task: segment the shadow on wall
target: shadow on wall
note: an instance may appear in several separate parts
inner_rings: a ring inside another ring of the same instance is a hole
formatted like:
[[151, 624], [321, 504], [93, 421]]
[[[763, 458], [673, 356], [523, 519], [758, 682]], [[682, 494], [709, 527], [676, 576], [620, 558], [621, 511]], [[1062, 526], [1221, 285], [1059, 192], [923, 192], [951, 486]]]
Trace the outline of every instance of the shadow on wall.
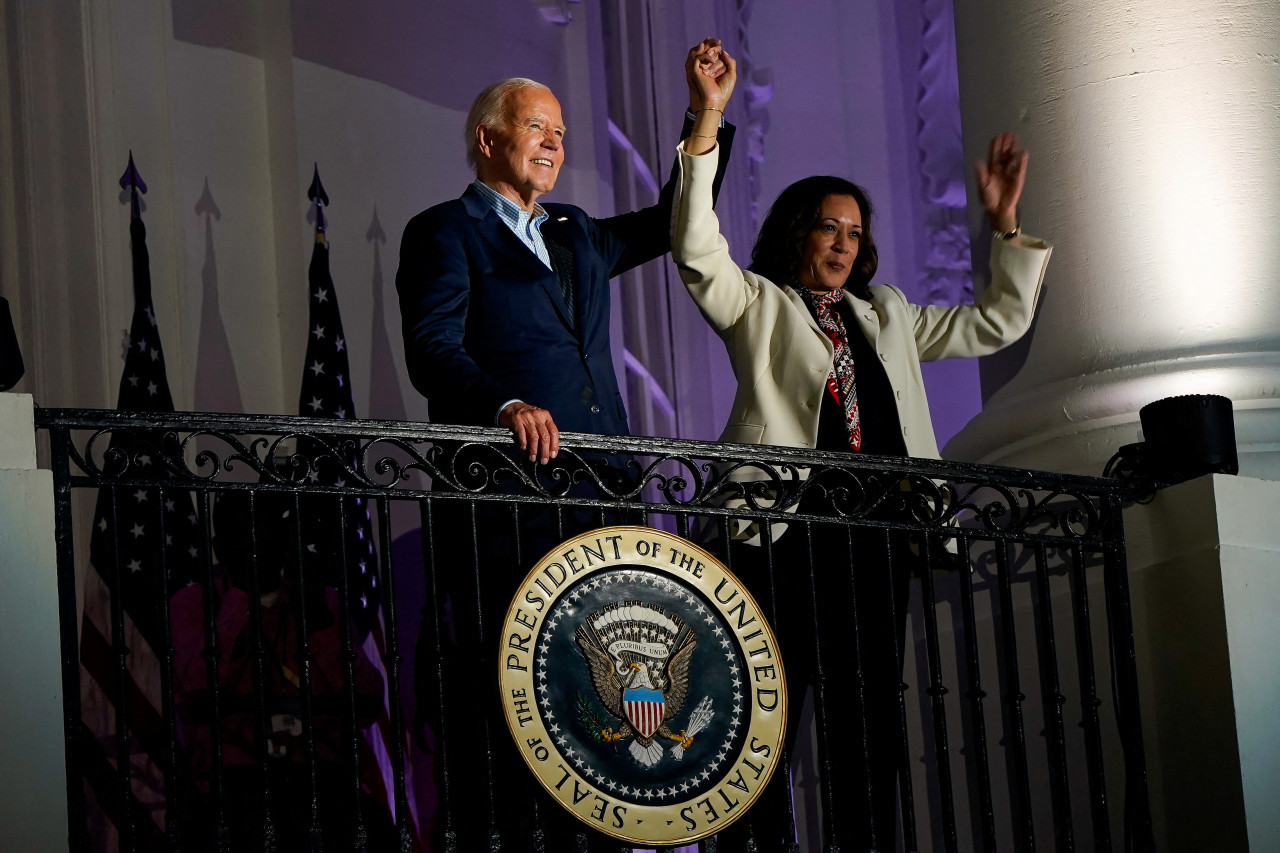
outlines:
[[212, 412], [243, 412], [243, 403], [231, 350], [221, 312], [218, 294], [218, 278], [212, 221], [221, 219], [221, 213], [211, 193], [206, 176], [203, 193], [195, 206], [195, 213], [205, 217], [205, 255], [202, 271], [202, 300], [193, 403], [194, 410]]
[[375, 205], [371, 223], [366, 234], [366, 240], [372, 244], [373, 253], [371, 290], [372, 304], [371, 354], [368, 416], [375, 419], [405, 420], [407, 416], [392, 346], [387, 333], [384, 304], [384, 279], [381, 262], [381, 246], [387, 242], [387, 237], [383, 229]]

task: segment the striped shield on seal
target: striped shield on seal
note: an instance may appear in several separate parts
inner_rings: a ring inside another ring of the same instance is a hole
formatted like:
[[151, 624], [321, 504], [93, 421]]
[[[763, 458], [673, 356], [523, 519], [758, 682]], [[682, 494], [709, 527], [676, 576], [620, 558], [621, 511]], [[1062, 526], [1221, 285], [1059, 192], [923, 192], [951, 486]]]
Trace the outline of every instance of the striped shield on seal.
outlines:
[[650, 738], [662, 723], [664, 710], [664, 697], [661, 691], [645, 688], [629, 688], [623, 690], [623, 704], [627, 718], [636, 730], [646, 738]]

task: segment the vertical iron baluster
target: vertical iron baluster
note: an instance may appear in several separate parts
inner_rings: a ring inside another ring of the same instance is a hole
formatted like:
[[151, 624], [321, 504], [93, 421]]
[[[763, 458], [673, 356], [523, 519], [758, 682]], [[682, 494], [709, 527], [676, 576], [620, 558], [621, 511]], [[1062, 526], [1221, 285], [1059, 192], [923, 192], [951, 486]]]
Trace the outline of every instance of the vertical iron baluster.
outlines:
[[[183, 844], [182, 800], [179, 794], [179, 761], [174, 692], [174, 666], [175, 652], [172, 637], [169, 582], [168, 549], [162, 545], [159, 551], [161, 559], [160, 571], [156, 574], [158, 599], [157, 609], [160, 619], [161, 647], [154, 650], [159, 660], [162, 721], [165, 733], [165, 754], [162, 758], [164, 771], [165, 835], [169, 851], [181, 851]], [[159, 525], [158, 542], [167, 543], [166, 513], [162, 511], [158, 515]], [[158, 490], [158, 505], [164, 507], [166, 490], [161, 486]], [[207, 548], [209, 543], [202, 543]]]
[[359, 771], [360, 738], [357, 725], [355, 670], [356, 654], [353, 639], [353, 618], [351, 612], [349, 571], [351, 548], [347, 523], [347, 500], [339, 494], [334, 499], [338, 513], [338, 528], [340, 533], [338, 582], [339, 612], [339, 625], [344, 696], [344, 709], [343, 734], [348, 746], [351, 803], [354, 825], [352, 848], [356, 853], [366, 853], [368, 844], [367, 828], [365, 824], [361, 800], [362, 786]]
[[1063, 718], [1064, 695], [1061, 690], [1058, 668], [1055, 631], [1053, 625], [1052, 603], [1045, 544], [1041, 542], [1035, 545], [1035, 569], [1037, 609], [1039, 619], [1035, 620], [1040, 662], [1042, 697], [1048, 741], [1049, 781], [1054, 820], [1056, 851], [1074, 851], [1073, 832]]
[[[425, 620], [430, 626], [436, 676], [436, 689], [434, 697], [437, 703], [437, 729], [434, 733], [434, 755], [440, 769], [438, 775], [440, 787], [436, 820], [441, 821], [442, 830], [440, 834], [444, 849], [441, 853], [458, 853], [457, 831], [454, 825], [454, 802], [451, 782], [446, 717], [446, 679], [452, 677], [447, 675], [444, 659], [443, 623], [444, 603], [439, 595], [433, 499], [419, 498], [420, 521], [424, 539], [423, 548], [424, 571], [426, 583]], [[424, 697], [418, 696], [415, 701], [424, 702]]]
[[378, 516], [382, 555], [382, 588], [384, 592], [382, 607], [386, 617], [385, 636], [387, 654], [384, 661], [388, 681], [389, 713], [389, 726], [393, 741], [391, 745], [392, 753], [395, 822], [398, 832], [401, 853], [409, 853], [412, 849], [412, 837], [407, 797], [400, 680], [399, 675], [400, 658], [398, 636], [398, 623], [394, 589], [395, 583], [389, 499], [383, 497], [375, 499]]
[[[901, 677], [904, 652], [899, 646], [897, 626], [897, 614], [899, 605], [895, 600], [895, 565], [892, 530], [886, 528], [884, 532], [886, 561], [889, 597], [889, 623], [892, 627], [891, 636], [895, 676], [898, 682], [897, 701], [898, 721], [901, 739], [898, 773], [899, 790], [902, 819], [904, 849], [909, 852], [918, 850], [913, 790], [913, 785], [910, 772], [911, 764], [910, 750], [908, 737], [905, 693], [908, 687]], [[907, 604], [904, 600], [901, 605], [904, 609]]]
[[129, 756], [128, 730], [129, 716], [128, 711], [129, 693], [128, 650], [125, 638], [122, 580], [120, 571], [121, 559], [118, 523], [117, 488], [109, 487], [113, 561], [111, 569], [110, 607], [112, 626], [112, 651], [116, 660], [116, 695], [113, 702], [116, 719], [116, 766], [120, 800], [117, 828], [120, 851], [133, 851], [136, 847], [134, 820], [134, 800], [131, 781], [131, 762]]
[[[262, 595], [257, 530], [257, 491], [250, 488], [246, 493], [248, 501], [249, 527], [248, 531], [250, 564], [249, 617], [252, 648], [252, 685], [254, 700], [255, 749], [259, 772], [263, 813], [262, 832], [262, 848], [265, 853], [273, 853], [276, 848], [268, 749], [268, 711], [265, 682], [265, 665], [266, 651], [263, 635], [261, 599]], [[232, 535], [227, 531], [221, 531], [224, 536]], [[283, 650], [276, 650], [277, 654], [283, 655]]]
[[77, 734], [83, 730], [78, 629], [77, 591], [69, 461], [70, 434], [66, 428], [50, 428], [50, 457], [54, 480], [55, 526], [62, 676], [65, 762], [68, 818], [68, 846], [71, 853], [87, 853], [90, 842], [88, 831], [87, 806]]
[[214, 820], [214, 835], [215, 849], [221, 853], [229, 853], [231, 845], [230, 832], [226, 819], [224, 794], [221, 693], [219, 658], [221, 654], [217, 629], [217, 612], [214, 607], [215, 587], [211, 549], [207, 547], [211, 537], [210, 496], [208, 491], [199, 491], [197, 500], [198, 526], [202, 541], [206, 546], [203, 553], [204, 571], [202, 596], [205, 633], [206, 684], [208, 692], [210, 751], [210, 790]]
[[307, 760], [308, 798], [308, 832], [313, 853], [323, 850], [324, 843], [319, 814], [316, 743], [312, 683], [312, 667], [314, 660], [310, 645], [309, 629], [306, 608], [308, 580], [306, 576], [303, 554], [304, 550], [301, 492], [293, 492], [294, 537], [292, 555], [297, 580], [298, 602], [293, 608], [296, 618], [298, 641], [299, 684], [304, 746]]
[[688, 513], [684, 512], [675, 513], [677, 530], [677, 535], [687, 540], [689, 539], [689, 526], [690, 528]]
[[[826, 673], [824, 667], [820, 629], [821, 622], [818, 609], [819, 593], [817, 587], [817, 576], [812, 522], [805, 521], [804, 525], [807, 561], [806, 571], [810, 596], [810, 612], [814, 628], [814, 700], [819, 756], [818, 769], [824, 819], [824, 851], [839, 851], [839, 820], [833, 788], [833, 769], [831, 763], [830, 719], [826, 693]], [[801, 709], [793, 709], [794, 714]]]
[[[543, 812], [541, 806], [541, 792], [533, 780], [523, 777], [526, 782], [534, 828], [534, 833], [531, 842], [533, 853], [546, 853], [546, 844], [548, 829], [546, 825], [547, 817]], [[514, 554], [512, 572], [514, 576], [511, 581], [514, 587], [519, 581], [519, 577], [525, 568], [524, 547], [521, 535], [520, 516], [520, 503], [514, 501], [510, 506], [512, 517], [512, 539]], [[600, 509], [600, 522], [603, 527], [603, 509]]]
[[881, 850], [881, 833], [886, 829], [877, 825], [870, 752], [871, 751], [866, 682], [866, 674], [863, 664], [863, 638], [860, 630], [858, 580], [858, 575], [861, 570], [858, 557], [855, 552], [853, 527], [849, 525], [846, 529], [846, 537], [849, 585], [851, 648], [854, 664], [855, 701], [858, 708], [859, 737], [861, 749], [859, 757], [862, 763], [862, 777], [865, 781], [865, 789], [858, 793], [864, 798], [870, 838], [874, 850]]
[[[764, 550], [766, 564], [767, 602], [771, 625], [779, 625], [779, 612], [777, 590], [777, 582], [772, 525], [768, 519], [757, 519], [761, 533], [761, 546]], [[790, 841], [784, 853], [799, 853], [794, 806], [794, 799], [788, 791], [785, 830]], [[781, 773], [790, 786], [791, 748], [786, 744], [784, 739], [783, 748], [780, 753], [779, 763], [774, 772]]]
[[975, 773], [977, 778], [978, 815], [983, 851], [996, 851], [993, 803], [986, 730], [984, 700], [988, 695], [982, 687], [978, 635], [969, 552], [970, 542], [968, 536], [962, 535], [957, 538], [961, 560], [960, 571], [960, 584], [964, 639], [966, 650], [966, 691], [973, 742], [972, 753]]
[[1008, 740], [1012, 742], [1010, 792], [1018, 840], [1024, 851], [1035, 850], [1034, 826], [1031, 812], [1029, 772], [1028, 768], [1022, 707], [1026, 696], [1021, 692], [1015, 618], [1012, 591], [1012, 572], [1008, 558], [1009, 542], [997, 538], [995, 544], [1004, 652], [1004, 698], [1009, 734]]
[[733, 522], [732, 518], [728, 516], [723, 516], [718, 525], [720, 532], [720, 541], [726, 567], [733, 573], [733, 558], [731, 530], [731, 526]]
[[1090, 808], [1093, 827], [1094, 850], [1100, 853], [1111, 853], [1112, 844], [1100, 721], [1098, 709], [1102, 703], [1098, 695], [1093, 653], [1091, 618], [1086, 574], [1082, 549], [1078, 542], [1071, 547], [1071, 580], [1077, 663], [1081, 694], [1081, 727], [1084, 732], [1086, 761], [1088, 773]]
[[950, 853], [958, 849], [954, 795], [951, 772], [944, 697], [950, 692], [942, 681], [942, 667], [937, 620], [935, 591], [932, 564], [932, 537], [924, 534], [922, 542], [924, 568], [921, 581], [930, 685], [927, 692], [931, 698], [931, 709], [934, 727], [934, 747], [936, 753], [944, 847]]
[[[494, 735], [491, 716], [487, 707], [481, 713], [483, 724], [483, 749], [486, 768], [486, 785], [489, 831], [489, 853], [500, 853], [502, 842], [497, 816], [497, 784], [494, 760]], [[476, 501], [471, 499], [468, 503], [469, 509], [473, 559], [472, 568], [476, 612], [474, 616], [477, 630], [477, 646], [482, 650], [487, 648], [489, 633], [486, 629], [487, 612], [484, 603], [484, 597]], [[557, 506], [557, 520], [560, 520], [560, 512]], [[454, 618], [459, 619], [460, 615], [455, 611]]]
[[1107, 619], [1111, 644], [1116, 697], [1116, 713], [1125, 765], [1125, 795], [1124, 818], [1126, 849], [1143, 853], [1154, 849], [1139, 702], [1136, 655], [1123, 533], [1122, 506], [1119, 492], [1112, 492], [1105, 499], [1106, 522], [1111, 535], [1110, 545], [1104, 553], [1104, 576]]

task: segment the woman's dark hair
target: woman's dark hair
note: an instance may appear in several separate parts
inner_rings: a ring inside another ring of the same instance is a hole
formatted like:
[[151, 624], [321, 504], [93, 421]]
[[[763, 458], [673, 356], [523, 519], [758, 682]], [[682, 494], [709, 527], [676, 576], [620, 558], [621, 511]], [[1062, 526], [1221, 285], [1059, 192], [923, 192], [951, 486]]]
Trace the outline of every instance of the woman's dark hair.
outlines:
[[765, 219], [752, 252], [750, 270], [783, 287], [794, 280], [799, 270], [807, 237], [817, 224], [823, 199], [830, 195], [846, 195], [854, 198], [860, 209], [863, 226], [858, 252], [844, 288], [864, 299], [878, 265], [878, 253], [872, 235], [872, 205], [864, 189], [842, 178], [831, 176], [812, 176], [790, 184], [776, 199]]

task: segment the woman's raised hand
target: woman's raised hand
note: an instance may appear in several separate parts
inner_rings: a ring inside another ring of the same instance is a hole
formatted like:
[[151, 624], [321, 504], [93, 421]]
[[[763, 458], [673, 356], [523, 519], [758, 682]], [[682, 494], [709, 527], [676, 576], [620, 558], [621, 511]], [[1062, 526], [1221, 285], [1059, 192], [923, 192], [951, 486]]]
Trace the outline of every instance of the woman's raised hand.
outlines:
[[722, 47], [721, 40], [708, 37], [690, 49], [685, 65], [686, 77], [690, 92], [690, 110], [696, 112], [702, 109], [723, 110], [731, 95], [736, 82], [736, 61]]
[[1014, 133], [1006, 132], [997, 135], [991, 140], [988, 159], [976, 161], [977, 186], [981, 202], [990, 217], [992, 229], [1009, 233], [1018, 227], [1017, 206], [1024, 184], [1029, 156], [1027, 151], [1018, 149], [1018, 139]]

